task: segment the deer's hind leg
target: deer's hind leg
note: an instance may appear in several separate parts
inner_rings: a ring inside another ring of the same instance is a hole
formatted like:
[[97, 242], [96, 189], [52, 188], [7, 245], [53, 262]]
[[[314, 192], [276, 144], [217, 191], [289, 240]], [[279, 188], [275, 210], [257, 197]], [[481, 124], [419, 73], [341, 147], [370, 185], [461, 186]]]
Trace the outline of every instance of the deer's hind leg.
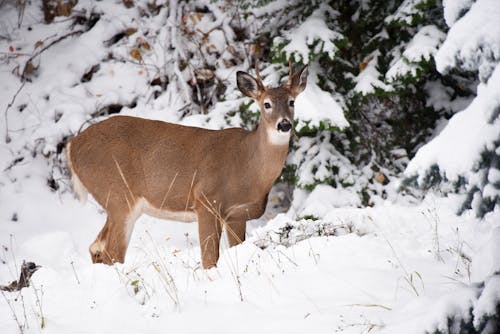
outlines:
[[93, 263], [102, 263], [110, 265], [116, 262], [124, 262], [127, 249], [136, 220], [141, 215], [142, 209], [140, 200], [129, 201], [115, 200], [109, 203], [105, 208], [108, 215], [104, 227], [102, 228], [94, 242], [90, 245], [89, 249]]

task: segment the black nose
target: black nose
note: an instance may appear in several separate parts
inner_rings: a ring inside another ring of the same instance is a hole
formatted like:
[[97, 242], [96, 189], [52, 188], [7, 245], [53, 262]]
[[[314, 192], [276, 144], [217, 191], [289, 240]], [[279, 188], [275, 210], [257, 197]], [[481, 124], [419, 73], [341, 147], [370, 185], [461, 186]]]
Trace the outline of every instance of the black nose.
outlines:
[[290, 131], [292, 125], [289, 120], [285, 119], [282, 120], [282, 121], [278, 123], [277, 128], [279, 131], [286, 132]]

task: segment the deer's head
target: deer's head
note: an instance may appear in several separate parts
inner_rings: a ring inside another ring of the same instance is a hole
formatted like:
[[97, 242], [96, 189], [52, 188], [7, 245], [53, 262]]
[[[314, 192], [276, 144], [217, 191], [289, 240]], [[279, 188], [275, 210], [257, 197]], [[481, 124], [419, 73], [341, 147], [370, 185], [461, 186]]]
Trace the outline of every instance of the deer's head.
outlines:
[[256, 100], [260, 107], [261, 111], [261, 126], [265, 127], [270, 143], [282, 145], [287, 144], [289, 140], [294, 116], [294, 108], [295, 98], [306, 88], [308, 71], [306, 66], [294, 74], [290, 63], [289, 70], [289, 78], [288, 82], [278, 87], [273, 88], [264, 86], [256, 63], [256, 69], [257, 79], [245, 72], [237, 71], [237, 84], [239, 89], [243, 94]]

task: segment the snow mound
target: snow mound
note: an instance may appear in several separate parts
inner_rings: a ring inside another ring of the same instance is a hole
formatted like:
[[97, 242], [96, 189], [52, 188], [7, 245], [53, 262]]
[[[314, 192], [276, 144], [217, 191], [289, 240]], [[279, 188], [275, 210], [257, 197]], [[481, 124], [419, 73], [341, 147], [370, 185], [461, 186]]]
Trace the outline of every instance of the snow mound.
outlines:
[[[479, 0], [471, 6], [469, 11], [452, 26], [445, 41], [436, 55], [436, 64], [438, 71], [445, 72], [455, 67], [460, 67], [466, 70], [479, 72], [479, 77], [482, 82], [486, 81], [493, 71], [500, 60], [500, 24], [500, 7], [497, 0]], [[448, 1], [447, 4], [452, 2]]]
[[475, 0], [443, 0], [444, 13], [444, 17], [447, 24], [450, 27], [471, 7]]

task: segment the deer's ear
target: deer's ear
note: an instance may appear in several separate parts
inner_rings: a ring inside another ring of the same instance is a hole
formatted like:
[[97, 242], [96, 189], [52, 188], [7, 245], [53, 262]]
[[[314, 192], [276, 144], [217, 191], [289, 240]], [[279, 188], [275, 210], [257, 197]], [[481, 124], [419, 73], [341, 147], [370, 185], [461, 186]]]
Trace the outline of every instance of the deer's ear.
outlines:
[[264, 89], [261, 83], [251, 75], [247, 73], [242, 71], [237, 71], [237, 85], [240, 91], [245, 95], [252, 98], [257, 99]]
[[307, 83], [308, 70], [308, 66], [306, 65], [299, 71], [294, 74], [293, 75], [291, 79], [290, 88], [292, 92], [296, 95], [301, 94], [299, 93], [303, 92], [306, 87]]

